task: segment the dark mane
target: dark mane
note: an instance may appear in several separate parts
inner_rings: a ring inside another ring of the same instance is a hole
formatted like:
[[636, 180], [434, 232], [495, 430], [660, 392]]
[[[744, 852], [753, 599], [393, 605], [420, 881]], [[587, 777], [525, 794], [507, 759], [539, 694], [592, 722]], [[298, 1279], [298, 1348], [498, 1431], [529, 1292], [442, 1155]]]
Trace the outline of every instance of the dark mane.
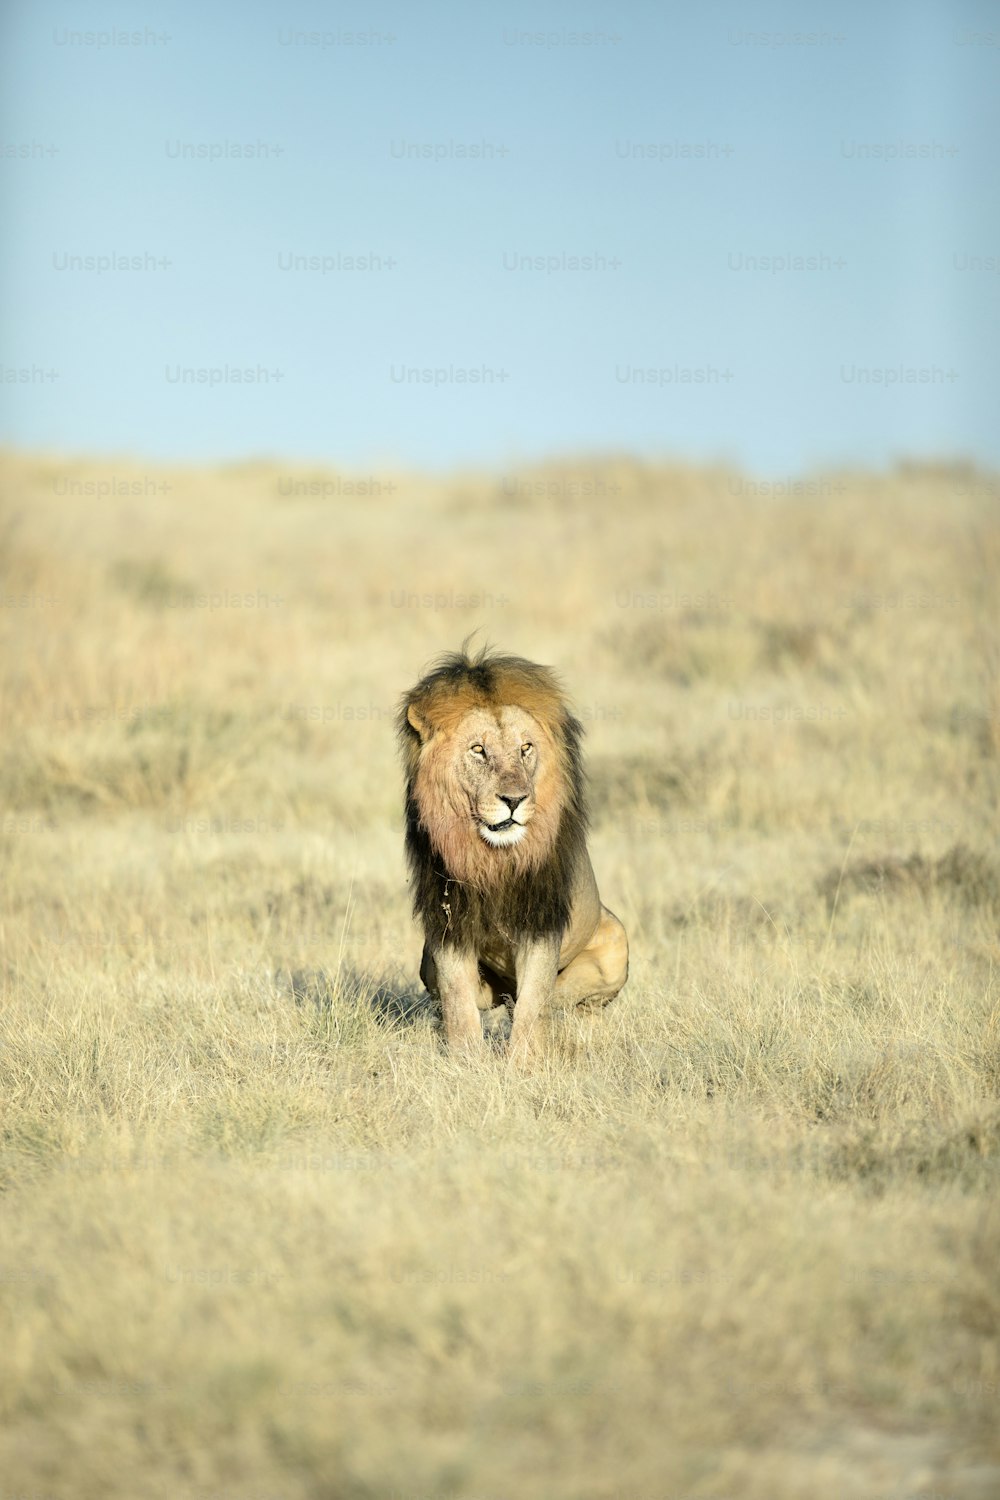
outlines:
[[[587, 809], [581, 751], [582, 726], [570, 711], [557, 678], [549, 668], [484, 648], [475, 658], [462, 651], [444, 655], [403, 699], [397, 723], [406, 773], [406, 854], [412, 882], [414, 915], [422, 922], [427, 940], [479, 951], [498, 935], [510, 941], [521, 935], [534, 938], [562, 933], [568, 925], [576, 871], [586, 856]], [[446, 724], [474, 705], [499, 706], [515, 702], [531, 711], [549, 730], [557, 744], [565, 790], [565, 801], [553, 843], [540, 863], [527, 869], [515, 861], [499, 865], [499, 876], [486, 890], [458, 880], [447, 867], [419, 813], [415, 788], [420, 765], [421, 738], [407, 716], [412, 707], [434, 724]]]

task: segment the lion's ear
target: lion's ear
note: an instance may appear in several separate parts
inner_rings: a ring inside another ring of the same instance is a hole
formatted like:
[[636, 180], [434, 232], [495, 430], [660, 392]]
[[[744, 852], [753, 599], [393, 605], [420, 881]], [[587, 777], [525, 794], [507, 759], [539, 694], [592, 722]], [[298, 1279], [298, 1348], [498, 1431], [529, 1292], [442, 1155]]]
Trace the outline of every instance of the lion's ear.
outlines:
[[422, 743], [426, 742], [432, 731], [432, 727], [428, 719], [421, 714], [415, 705], [411, 703], [407, 706], [406, 715], [407, 721], [420, 737]]

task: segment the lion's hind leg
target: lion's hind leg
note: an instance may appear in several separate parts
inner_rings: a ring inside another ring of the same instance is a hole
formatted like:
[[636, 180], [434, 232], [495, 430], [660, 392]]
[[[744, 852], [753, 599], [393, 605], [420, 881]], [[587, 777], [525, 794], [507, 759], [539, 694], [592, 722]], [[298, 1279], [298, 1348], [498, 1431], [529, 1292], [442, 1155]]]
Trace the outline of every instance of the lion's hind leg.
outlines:
[[480, 1003], [481, 1010], [504, 1006], [510, 1009], [516, 997], [516, 984], [514, 980], [502, 976], [480, 960], [479, 969], [483, 998]]
[[564, 1008], [579, 1005], [596, 1006], [606, 1004], [620, 992], [628, 977], [628, 941], [624, 926], [610, 910], [602, 906], [600, 922], [590, 942], [557, 975], [552, 1001], [553, 1007]]

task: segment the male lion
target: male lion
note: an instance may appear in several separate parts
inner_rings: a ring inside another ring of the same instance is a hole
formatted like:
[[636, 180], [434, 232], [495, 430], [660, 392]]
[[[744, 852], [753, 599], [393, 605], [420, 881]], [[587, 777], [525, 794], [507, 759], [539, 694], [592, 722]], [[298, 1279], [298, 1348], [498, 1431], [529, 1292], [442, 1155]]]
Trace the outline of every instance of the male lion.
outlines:
[[525, 1058], [533, 1051], [535, 1022], [543, 1008], [612, 1000], [627, 981], [628, 941], [620, 920], [601, 904], [586, 845], [586, 814], [579, 744], [583, 727], [570, 712], [553, 671], [518, 657], [495, 654], [486, 647], [475, 659], [462, 652], [447, 655], [404, 697], [397, 723], [406, 770], [406, 849], [414, 890], [414, 910], [426, 934], [420, 976], [429, 993], [440, 1001], [448, 1044], [459, 1049], [483, 1045], [479, 1011], [512, 1001], [511, 1053]]

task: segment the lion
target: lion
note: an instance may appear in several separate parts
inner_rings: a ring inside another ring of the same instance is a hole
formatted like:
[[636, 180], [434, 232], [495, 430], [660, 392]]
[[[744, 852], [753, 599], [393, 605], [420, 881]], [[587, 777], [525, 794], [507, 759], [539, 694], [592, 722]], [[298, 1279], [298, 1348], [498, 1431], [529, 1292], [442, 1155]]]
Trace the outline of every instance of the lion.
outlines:
[[602, 904], [587, 849], [587, 817], [580, 747], [582, 731], [551, 668], [485, 648], [474, 659], [463, 650], [446, 655], [404, 696], [397, 721], [406, 779], [406, 851], [413, 889], [414, 914], [422, 923], [425, 941], [419, 976], [431, 997], [440, 1002], [447, 1044], [454, 1049], [478, 1049], [484, 1045], [480, 1013], [503, 1003], [512, 1011], [510, 1051], [523, 1059], [536, 1051], [536, 1021], [548, 1008], [607, 1003], [622, 990], [628, 975], [628, 941], [622, 922]]

